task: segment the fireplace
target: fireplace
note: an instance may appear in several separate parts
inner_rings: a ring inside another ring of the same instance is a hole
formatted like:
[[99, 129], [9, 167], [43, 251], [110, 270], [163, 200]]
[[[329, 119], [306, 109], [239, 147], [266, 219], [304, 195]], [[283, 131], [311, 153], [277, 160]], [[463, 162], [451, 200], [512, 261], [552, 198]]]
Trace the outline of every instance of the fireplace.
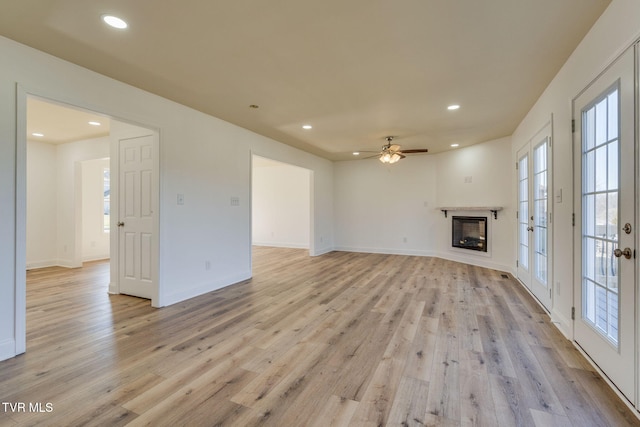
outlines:
[[452, 216], [452, 247], [484, 252], [487, 252], [487, 217]]

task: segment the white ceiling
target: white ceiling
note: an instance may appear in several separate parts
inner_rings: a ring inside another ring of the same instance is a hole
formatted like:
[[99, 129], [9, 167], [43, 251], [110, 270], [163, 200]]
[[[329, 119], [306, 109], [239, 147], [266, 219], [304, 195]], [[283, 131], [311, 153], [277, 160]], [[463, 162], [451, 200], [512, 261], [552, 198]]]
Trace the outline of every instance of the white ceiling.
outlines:
[[[59, 144], [101, 137], [109, 135], [110, 127], [110, 119], [101, 115], [72, 108], [34, 98], [27, 98], [27, 138], [33, 140], [54, 144]], [[91, 125], [90, 122], [99, 123], [99, 125]]]
[[[236, 0], [232, 1], [172, 0], [73, 0], [17, 1], [1, 0], [0, 34], [67, 60], [270, 137], [330, 159], [347, 159], [354, 150], [379, 150], [388, 134], [397, 137], [394, 141], [406, 149], [427, 148], [433, 153], [449, 149], [452, 142], [464, 146], [510, 135], [611, 0], [316, 0]], [[114, 13], [129, 22], [128, 30], [113, 30], [99, 20], [103, 13]], [[454, 103], [462, 105], [458, 111], [448, 111], [446, 107]], [[302, 130], [302, 124], [313, 124], [312, 130]]]

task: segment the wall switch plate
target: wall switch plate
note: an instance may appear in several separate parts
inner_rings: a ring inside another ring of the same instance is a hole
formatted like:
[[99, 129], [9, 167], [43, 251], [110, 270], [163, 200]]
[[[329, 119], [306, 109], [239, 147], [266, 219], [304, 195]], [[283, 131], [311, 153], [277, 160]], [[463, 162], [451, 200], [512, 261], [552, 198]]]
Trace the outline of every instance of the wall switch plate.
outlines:
[[184, 194], [179, 194], [181, 193], [177, 194], [177, 204], [180, 205], [184, 205]]
[[240, 201], [239, 197], [233, 196], [232, 198], [231, 196], [230, 202], [231, 206], [238, 206], [240, 205]]
[[562, 203], [562, 188], [560, 188], [556, 190], [555, 195], [555, 199], [556, 203]]

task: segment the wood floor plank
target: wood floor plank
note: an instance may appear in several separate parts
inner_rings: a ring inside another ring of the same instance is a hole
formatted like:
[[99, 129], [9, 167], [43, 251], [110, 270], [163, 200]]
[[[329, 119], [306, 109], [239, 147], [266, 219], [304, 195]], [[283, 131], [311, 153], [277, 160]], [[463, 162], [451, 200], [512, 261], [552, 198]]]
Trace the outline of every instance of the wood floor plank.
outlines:
[[400, 381], [386, 425], [403, 427], [410, 426], [423, 426], [427, 409], [427, 401], [429, 390], [429, 383], [411, 377], [403, 376]]
[[495, 426], [499, 425], [496, 416], [496, 412], [494, 403], [491, 397], [491, 391], [489, 383], [489, 375], [482, 354], [471, 350], [463, 350], [460, 359], [460, 377], [461, 425], [466, 426]]
[[79, 269], [52, 268], [27, 272], [27, 354], [0, 363], [0, 399], [6, 403], [33, 402], [53, 405], [53, 412], [18, 412], [0, 407], [0, 426], [50, 425], [255, 426], [497, 426], [640, 426], [639, 418], [613, 393], [582, 355], [551, 323], [545, 311], [509, 274], [431, 257], [334, 252], [314, 258], [299, 249], [254, 247], [252, 279], [165, 308], [153, 309], [147, 300], [108, 293], [109, 262], [92, 262]]

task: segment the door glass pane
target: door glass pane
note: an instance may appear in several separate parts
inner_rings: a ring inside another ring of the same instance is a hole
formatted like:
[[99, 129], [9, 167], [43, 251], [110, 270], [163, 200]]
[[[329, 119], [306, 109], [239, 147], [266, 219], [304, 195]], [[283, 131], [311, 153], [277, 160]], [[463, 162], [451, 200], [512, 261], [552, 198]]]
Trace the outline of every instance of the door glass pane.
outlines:
[[582, 261], [583, 309], [582, 317], [613, 344], [617, 346], [619, 341], [618, 258], [614, 257], [613, 251], [617, 246], [617, 240], [619, 199], [618, 194], [619, 160], [619, 146], [618, 89], [615, 88], [582, 112], [582, 167], [583, 173], [582, 196]]
[[529, 203], [528, 184], [529, 180], [528, 175], [528, 155], [524, 155], [519, 161], [518, 169], [519, 191], [519, 212], [518, 216], [519, 226], [519, 266], [526, 270], [529, 268], [529, 241], [528, 230], [529, 224], [528, 220], [529, 216]]
[[547, 203], [548, 193], [547, 178], [548, 174], [547, 165], [547, 161], [548, 141], [546, 140], [534, 148], [534, 153], [533, 157], [534, 161], [533, 167], [534, 175], [534, 189], [533, 193], [534, 211], [534, 273], [536, 278], [542, 285], [547, 286], [547, 262], [548, 208]]

